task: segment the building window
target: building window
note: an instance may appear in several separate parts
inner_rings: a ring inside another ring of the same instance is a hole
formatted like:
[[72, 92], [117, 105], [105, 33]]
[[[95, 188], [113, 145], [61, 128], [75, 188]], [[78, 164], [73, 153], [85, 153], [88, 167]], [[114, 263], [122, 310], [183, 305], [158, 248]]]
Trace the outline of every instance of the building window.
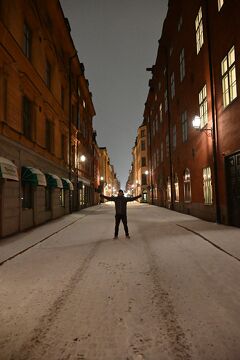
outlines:
[[203, 45], [204, 41], [203, 34], [203, 29], [202, 12], [202, 8], [200, 7], [198, 14], [195, 21], [196, 37], [197, 54], [198, 54], [200, 50]]
[[145, 151], [145, 141], [143, 140], [141, 140], [141, 151]]
[[32, 39], [32, 33], [30, 28], [26, 22], [24, 24], [24, 32], [23, 47], [23, 51], [25, 55], [29, 60], [31, 59], [31, 55]]
[[22, 208], [25, 209], [32, 209], [33, 206], [32, 201], [33, 200], [32, 195], [32, 185], [30, 183], [26, 182], [22, 183]]
[[164, 97], [165, 109], [165, 114], [168, 110], [168, 97], [167, 88], [164, 93]]
[[146, 166], [146, 159], [147, 158], [143, 157], [141, 159], [141, 166], [144, 167]]
[[25, 137], [31, 140], [32, 140], [33, 123], [32, 112], [32, 103], [28, 98], [24, 96], [23, 99], [23, 133]]
[[60, 201], [60, 205], [61, 207], [65, 207], [65, 190], [64, 189], [60, 189], [60, 199], [59, 197]]
[[147, 175], [146, 174], [142, 174], [142, 177], [141, 181], [142, 179], [141, 184], [143, 185], [147, 185]]
[[47, 187], [45, 187], [45, 210], [51, 210], [51, 188]]
[[163, 121], [163, 116], [162, 103], [161, 103], [159, 107], [159, 118], [161, 124]]
[[174, 73], [172, 73], [171, 77], [170, 81], [171, 79], [171, 98], [173, 99], [175, 95], [175, 80]]
[[176, 123], [173, 127], [173, 148], [175, 151], [176, 148], [177, 138]]
[[224, 0], [218, 0], [218, 11], [220, 11], [224, 3]]
[[166, 157], [170, 156], [169, 155], [169, 136], [167, 133], [166, 138]]
[[178, 28], [177, 26], [178, 32], [179, 32], [182, 26], [183, 20], [182, 16], [180, 16], [178, 23]]
[[163, 162], [163, 142], [161, 142], [160, 149], [160, 161]]
[[145, 130], [141, 130], [141, 137], [144, 137], [145, 135]]
[[191, 202], [191, 180], [190, 173], [189, 169], [186, 169], [184, 173], [184, 201], [187, 202]]
[[48, 60], [47, 62], [46, 60], [46, 75], [45, 73], [46, 79], [45, 77], [46, 84], [49, 89], [51, 88], [51, 84], [52, 70], [51, 65]]
[[170, 177], [168, 177], [167, 184], [167, 201], [170, 202], [171, 202], [171, 182]]
[[45, 137], [45, 145], [48, 152], [53, 153], [54, 139], [54, 130], [53, 123], [48, 119], [46, 119]]
[[182, 134], [182, 141], [185, 142], [188, 140], [188, 127], [187, 112], [185, 111], [181, 114], [181, 118]]
[[179, 202], [179, 183], [177, 174], [175, 174], [174, 181], [175, 198], [175, 200], [174, 198], [175, 202]]
[[211, 172], [211, 168], [209, 167], [203, 169], [203, 184], [204, 202], [207, 206], [208, 205], [212, 204], [213, 200], [212, 199], [212, 189]]
[[180, 65], [180, 81], [182, 82], [185, 76], [185, 60], [184, 49], [182, 49], [180, 53], [179, 63]]
[[234, 46], [233, 46], [221, 63], [222, 83], [223, 99], [223, 103], [224, 107], [228, 106], [237, 96], [237, 86], [236, 77], [235, 56], [235, 50]]
[[207, 95], [206, 84], [201, 91], [199, 93], [199, 107], [201, 123], [201, 128], [203, 128], [208, 122], [208, 110], [207, 99]]

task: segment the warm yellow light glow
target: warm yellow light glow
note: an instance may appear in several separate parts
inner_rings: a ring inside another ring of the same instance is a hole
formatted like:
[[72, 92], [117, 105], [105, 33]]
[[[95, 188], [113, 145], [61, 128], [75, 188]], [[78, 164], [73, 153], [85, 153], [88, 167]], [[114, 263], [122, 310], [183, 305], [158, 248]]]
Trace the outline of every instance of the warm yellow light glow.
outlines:
[[80, 157], [80, 161], [83, 162], [87, 161], [86, 160], [86, 156], [85, 155], [81, 155]]

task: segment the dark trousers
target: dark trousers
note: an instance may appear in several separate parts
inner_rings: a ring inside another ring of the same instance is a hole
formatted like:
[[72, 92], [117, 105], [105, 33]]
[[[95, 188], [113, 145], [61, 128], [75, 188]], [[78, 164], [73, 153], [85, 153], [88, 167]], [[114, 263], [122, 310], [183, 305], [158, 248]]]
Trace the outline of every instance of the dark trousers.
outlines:
[[125, 213], [125, 215], [117, 214], [115, 216], [115, 236], [118, 236], [119, 228], [120, 221], [122, 220], [122, 224], [123, 223], [126, 236], [130, 235], [129, 234], [128, 232], [127, 217]]

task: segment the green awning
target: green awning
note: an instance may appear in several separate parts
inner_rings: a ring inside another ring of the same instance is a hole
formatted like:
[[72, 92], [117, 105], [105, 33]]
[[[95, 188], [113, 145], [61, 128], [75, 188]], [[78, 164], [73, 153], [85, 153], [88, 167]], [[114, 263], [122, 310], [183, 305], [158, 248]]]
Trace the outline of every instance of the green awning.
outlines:
[[61, 179], [56, 175], [54, 174], [49, 173], [44, 175], [46, 175], [47, 182], [47, 186], [51, 188], [61, 188], [61, 189], [63, 188], [63, 184]]
[[73, 184], [72, 183], [69, 179], [65, 178], [61, 178], [63, 186], [64, 189], [69, 190], [74, 190]]
[[43, 172], [42, 172], [38, 169], [31, 167], [22, 167], [22, 182], [28, 182], [35, 186], [47, 186], [46, 178]]
[[10, 179], [12, 180], [19, 181], [19, 178], [17, 168], [15, 164], [11, 161], [3, 157], [0, 157], [0, 178]]

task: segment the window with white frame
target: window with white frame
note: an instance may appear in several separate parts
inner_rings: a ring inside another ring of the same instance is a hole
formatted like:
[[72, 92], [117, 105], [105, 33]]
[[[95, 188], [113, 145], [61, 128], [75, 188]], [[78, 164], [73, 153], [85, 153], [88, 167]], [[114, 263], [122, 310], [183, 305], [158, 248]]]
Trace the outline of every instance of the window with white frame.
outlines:
[[168, 110], [168, 97], [167, 88], [164, 93], [164, 97], [165, 107], [165, 114]]
[[185, 76], [185, 61], [184, 48], [183, 48], [180, 53], [179, 63], [180, 65], [180, 81], [182, 82]]
[[186, 170], [185, 168], [184, 175], [184, 201], [187, 202], [191, 202], [191, 181], [190, 172], [188, 168]]
[[185, 142], [188, 140], [188, 125], [187, 112], [185, 111], [181, 114], [181, 118], [182, 134], [182, 141]]
[[221, 64], [222, 81], [223, 101], [223, 106], [225, 107], [229, 105], [237, 96], [237, 85], [236, 76], [235, 55], [235, 50], [234, 45], [222, 61]]
[[211, 168], [210, 167], [207, 167], [203, 169], [203, 187], [204, 199], [204, 203], [207, 205], [211, 205], [213, 201], [212, 190], [211, 170]]
[[162, 123], [163, 119], [163, 113], [162, 106], [162, 102], [159, 107], [159, 115], [160, 123]]
[[170, 80], [171, 82], [171, 98], [173, 99], [175, 95], [175, 80], [174, 73], [172, 73], [171, 76]]
[[171, 182], [170, 177], [168, 177], [167, 184], [167, 201], [170, 202], [171, 202]]
[[175, 202], [179, 202], [179, 183], [177, 174], [175, 174], [174, 181], [175, 198], [175, 200], [174, 198]]
[[198, 14], [195, 21], [196, 38], [197, 54], [198, 54], [200, 50], [203, 45], [204, 41], [203, 34], [203, 29], [202, 12], [202, 8], [200, 7]]
[[220, 11], [224, 3], [224, 0], [218, 0], [218, 11]]
[[177, 137], [176, 127], [176, 123], [173, 127], [173, 136], [172, 134], [173, 138], [173, 148], [175, 151], [176, 147]]
[[166, 157], [170, 156], [169, 155], [169, 136], [167, 133], [166, 138]]
[[161, 142], [160, 149], [160, 161], [163, 162], [163, 142]]
[[178, 22], [178, 26], [177, 29], [178, 27], [178, 32], [179, 32], [182, 26], [183, 20], [182, 16], [181, 15]]
[[204, 86], [200, 92], [199, 93], [199, 105], [200, 121], [201, 119], [200, 124], [201, 128], [203, 128], [208, 122], [208, 111], [207, 98], [207, 94], [206, 85], [204, 85]]

